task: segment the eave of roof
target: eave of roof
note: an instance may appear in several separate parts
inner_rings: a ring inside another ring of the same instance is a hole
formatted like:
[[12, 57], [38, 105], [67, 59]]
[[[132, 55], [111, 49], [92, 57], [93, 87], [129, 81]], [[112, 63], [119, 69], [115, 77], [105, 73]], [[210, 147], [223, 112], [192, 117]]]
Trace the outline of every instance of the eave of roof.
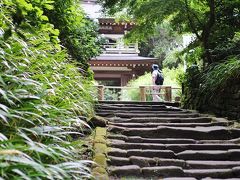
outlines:
[[95, 61], [123, 61], [148, 61], [150, 60], [155, 61], [159, 60], [157, 58], [145, 57], [139, 56], [136, 54], [102, 54], [99, 56], [95, 57], [90, 60]]

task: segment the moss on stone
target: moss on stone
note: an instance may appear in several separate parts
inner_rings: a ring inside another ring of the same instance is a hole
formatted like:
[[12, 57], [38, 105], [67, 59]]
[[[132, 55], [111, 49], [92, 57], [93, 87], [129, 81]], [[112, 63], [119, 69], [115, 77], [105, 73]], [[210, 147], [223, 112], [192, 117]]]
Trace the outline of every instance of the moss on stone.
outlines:
[[95, 178], [95, 179], [102, 180], [108, 180], [109, 178], [108, 177], [107, 170], [106, 172], [105, 168], [101, 167], [97, 167], [93, 169], [92, 174]]
[[95, 154], [99, 153], [106, 154], [107, 152], [107, 145], [102, 143], [95, 143], [94, 146], [94, 150]]
[[99, 165], [101, 167], [107, 168], [105, 167], [107, 167], [107, 163], [106, 156], [104, 154], [98, 153], [96, 155], [95, 153], [94, 162], [98, 163], [96, 164]]
[[106, 126], [108, 122], [104, 117], [99, 116], [95, 116], [91, 118], [88, 122], [88, 123], [90, 126], [95, 128], [96, 127], [106, 127]]
[[106, 144], [107, 142], [105, 137], [103, 136], [96, 136], [94, 140], [94, 143], [99, 143]]
[[106, 128], [98, 127], [96, 129], [96, 137], [99, 136], [106, 136], [107, 132]]
[[106, 139], [107, 129], [105, 128], [100, 127], [96, 127], [95, 132], [95, 136], [93, 140], [94, 146], [93, 145], [94, 153], [95, 154], [93, 158], [93, 159], [96, 164], [99, 167], [93, 166], [93, 168], [92, 175], [93, 175], [95, 179], [104, 180], [108, 180], [108, 174], [106, 170], [107, 168], [107, 160], [106, 156], [108, 148]]

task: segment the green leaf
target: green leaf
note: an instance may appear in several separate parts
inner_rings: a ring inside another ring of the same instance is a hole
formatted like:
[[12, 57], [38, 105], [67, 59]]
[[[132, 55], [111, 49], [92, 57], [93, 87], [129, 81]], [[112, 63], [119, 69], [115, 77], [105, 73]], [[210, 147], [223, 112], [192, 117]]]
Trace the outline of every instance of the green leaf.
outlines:
[[40, 19], [43, 21], [49, 21], [48, 17], [44, 15], [43, 15], [39, 17], [41, 18]]
[[54, 6], [49, 4], [44, 4], [44, 7], [49, 10], [53, 10], [54, 8]]

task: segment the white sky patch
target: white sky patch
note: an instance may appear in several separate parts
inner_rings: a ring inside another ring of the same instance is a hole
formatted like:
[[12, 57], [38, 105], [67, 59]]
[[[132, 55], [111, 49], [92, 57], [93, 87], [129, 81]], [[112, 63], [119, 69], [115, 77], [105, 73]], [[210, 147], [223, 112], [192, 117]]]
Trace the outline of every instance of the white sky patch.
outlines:
[[100, 17], [101, 17], [102, 13], [101, 14], [101, 9], [102, 9], [100, 5], [94, 3], [88, 2], [90, 3], [85, 2], [84, 1], [81, 5], [87, 15], [92, 19], [96, 19]]

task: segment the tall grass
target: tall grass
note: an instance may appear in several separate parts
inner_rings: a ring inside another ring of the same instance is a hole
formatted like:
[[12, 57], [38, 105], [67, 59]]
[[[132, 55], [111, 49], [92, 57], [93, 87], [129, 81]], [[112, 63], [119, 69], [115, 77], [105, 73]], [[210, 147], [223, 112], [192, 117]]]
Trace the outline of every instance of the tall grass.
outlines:
[[[0, 14], [1, 23], [0, 32], [0, 179], [79, 179], [91, 177], [89, 166], [91, 162], [87, 160], [81, 160], [81, 150], [72, 137], [73, 134], [79, 137], [83, 136], [82, 129], [88, 128], [82, 116], [91, 116], [93, 103], [91, 84], [84, 79], [76, 65], [71, 60], [66, 52], [60, 48], [59, 43], [53, 43], [51, 33], [55, 29], [48, 23], [34, 22], [36, 26], [32, 26], [30, 19], [25, 19], [23, 23], [16, 25], [11, 12], [17, 12], [18, 3], [23, 3], [25, 12], [27, 7], [31, 9], [31, 7], [26, 1], [16, 1], [16, 3], [9, 1], [4, 1], [5, 4], [0, 4], [1, 9]], [[22, 28], [27, 26], [31, 28]]]
[[213, 64], [207, 69], [206, 69], [201, 78], [202, 83], [200, 87], [200, 93], [205, 94], [204, 96], [207, 98], [211, 98], [210, 99], [214, 97], [220, 92], [227, 88], [227, 85], [232, 82], [232, 80], [240, 78], [240, 60], [239, 56], [234, 56], [223, 62], [217, 64]]

